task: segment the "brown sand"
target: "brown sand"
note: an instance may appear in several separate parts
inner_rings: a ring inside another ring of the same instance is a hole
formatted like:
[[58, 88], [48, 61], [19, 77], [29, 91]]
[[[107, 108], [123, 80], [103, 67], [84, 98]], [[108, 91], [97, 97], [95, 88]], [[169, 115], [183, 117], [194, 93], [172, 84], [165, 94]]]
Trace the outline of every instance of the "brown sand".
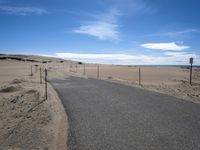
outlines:
[[[99, 76], [100, 79], [112, 81], [139, 87], [147, 89], [177, 97], [185, 100], [189, 100], [195, 102], [200, 103], [200, 69], [193, 69], [193, 76], [192, 85], [189, 84], [189, 69], [175, 68], [165, 68], [145, 67], [141, 67], [141, 85], [139, 85], [139, 69], [138, 67], [118, 66], [104, 65], [100, 65]], [[97, 67], [95, 66], [89, 66], [86, 70], [86, 75], [92, 77], [97, 78]], [[79, 69], [79, 74], [83, 71]]]
[[[97, 64], [85, 64], [85, 72], [84, 69], [84, 64], [79, 64], [75, 62], [65, 61], [63, 63], [61, 59], [32, 56], [20, 56], [20, 58], [24, 58], [37, 60], [38, 62], [22, 61], [10, 59], [0, 60], [0, 119], [1, 120], [0, 127], [0, 149], [32, 149], [36, 148], [47, 149], [66, 149], [67, 133], [67, 118], [64, 112], [64, 110], [56, 93], [50, 85], [48, 85], [48, 100], [44, 101], [44, 84], [39, 84], [39, 67], [48, 69], [48, 78], [57, 78], [61, 79], [69, 76], [73, 76], [97, 78]], [[189, 69], [171, 68], [141, 67], [141, 85], [139, 85], [138, 78], [138, 67], [133, 66], [99, 65], [99, 79], [135, 86], [174, 96], [185, 100], [189, 100], [200, 104], [200, 69], [195, 69], [193, 75], [193, 82], [191, 86], [189, 83]], [[31, 72], [31, 64], [32, 68], [33, 76], [29, 76]], [[49, 61], [49, 63], [40, 63], [43, 61]], [[41, 73], [44, 77], [44, 72]]]
[[[141, 67], [141, 85], [139, 85], [139, 67], [133, 66], [128, 66], [106, 65], [99, 65], [99, 79], [111, 81], [138, 87], [147, 89], [177, 97], [185, 100], [189, 100], [200, 104], [200, 69], [195, 68], [193, 71], [192, 86], [189, 83], [190, 70], [176, 67], [172, 68], [172, 67], [165, 68], [157, 67]], [[87, 77], [96, 78], [98, 77], [97, 72], [97, 64], [85, 64], [85, 72], [84, 69], [84, 64], [78, 64], [75, 62], [66, 62], [63, 64], [52, 64], [50, 71], [50, 76], [58, 77], [58, 75], [61, 77], [65, 77], [69, 75], [74, 75], [82, 77]]]
[[[62, 150], [67, 149], [66, 140], [67, 142], [67, 132], [68, 126], [67, 121], [67, 117], [64, 110], [62, 105], [56, 93], [50, 85], [48, 85], [48, 98], [49, 99], [45, 100], [44, 84], [39, 84], [39, 69], [35, 69], [33, 66], [33, 76], [29, 76], [31, 63], [29, 62], [23, 62], [15, 60], [0, 60], [0, 126], [0, 149], [6, 150], [15, 149], [25, 150], [30, 149], [46, 149], [53, 150], [57, 149]], [[34, 63], [31, 64], [34, 66]]]
[[[126, 84], [133, 86], [135, 86], [149, 90], [151, 90], [162, 93], [177, 97], [182, 99], [192, 101], [200, 104], [200, 69], [193, 69], [193, 76], [192, 85], [189, 84], [190, 70], [176, 67], [147, 67], [141, 67], [141, 85], [139, 85], [139, 67], [135, 66], [130, 66], [108, 65], [104, 65], [100, 64], [99, 67], [99, 79]], [[49, 77], [60, 78], [66, 77], [72, 75], [82, 77], [86, 77], [96, 78], [98, 77], [97, 73], [98, 71], [97, 64], [85, 64], [85, 72], [84, 69], [84, 64], [79, 64], [76, 62], [69, 62], [67, 61], [63, 63], [57, 62], [48, 64], [49, 72]]]
[[[200, 103], [200, 68], [194, 68], [193, 71], [192, 85], [189, 84], [190, 70], [176, 67], [164, 67], [166, 68], [158, 67], [141, 67], [141, 85], [139, 85], [139, 67], [135, 66], [130, 66], [108, 65], [104, 65], [100, 64], [99, 67], [99, 79], [126, 84], [133, 86], [137, 86], [137, 87], [162, 93], [177, 97], [182, 99], [192, 101], [196, 103]], [[85, 72], [84, 69], [84, 64], [79, 64], [76, 62], [71, 62], [67, 61], [62, 63], [58, 62], [48, 64], [49, 72], [49, 77], [54, 78], [60, 78], [67, 77], [71, 75], [73, 76], [97, 78], [98, 77], [97, 73], [98, 71], [97, 64], [85, 64]]]

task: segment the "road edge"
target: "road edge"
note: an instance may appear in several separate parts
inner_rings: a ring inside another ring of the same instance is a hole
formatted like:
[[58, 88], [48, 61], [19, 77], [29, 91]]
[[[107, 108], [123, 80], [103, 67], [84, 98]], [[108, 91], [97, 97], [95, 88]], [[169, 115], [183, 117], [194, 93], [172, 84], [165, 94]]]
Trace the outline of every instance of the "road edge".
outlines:
[[68, 117], [65, 111], [61, 100], [58, 95], [58, 94], [51, 84], [52, 83], [48, 83], [48, 89], [49, 87], [48, 93], [49, 91], [48, 95], [52, 101], [52, 102], [56, 107], [54, 111], [56, 112], [53, 112], [57, 114], [53, 115], [53, 122], [55, 127], [56, 127], [55, 131], [56, 131], [54, 136], [55, 136], [54, 146], [56, 150], [67, 150], [68, 148], [67, 141], [68, 143], [68, 130], [69, 126], [68, 121]]

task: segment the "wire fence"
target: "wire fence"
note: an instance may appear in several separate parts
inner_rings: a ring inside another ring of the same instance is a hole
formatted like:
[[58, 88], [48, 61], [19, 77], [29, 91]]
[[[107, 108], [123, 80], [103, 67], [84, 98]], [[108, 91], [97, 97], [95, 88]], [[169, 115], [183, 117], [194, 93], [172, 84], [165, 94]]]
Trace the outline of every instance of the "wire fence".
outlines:
[[71, 64], [69, 71], [74, 73], [81, 74], [82, 74], [92, 78], [106, 79], [123, 80], [124, 80], [136, 83], [149, 84], [155, 84], [168, 83], [180, 80], [188, 80], [189, 76], [189, 70], [187, 69], [175, 67], [174, 68], [170, 67], [166, 67], [164, 68], [160, 67], [134, 66], [129, 66], [111, 65], [107, 65], [87, 64]]
[[[40, 63], [30, 63], [22, 67], [15, 68], [8, 68], [8, 72], [9, 70], [10, 69], [14, 69], [17, 71], [22, 70], [26, 70], [26, 74], [31, 75], [33, 72], [33, 74], [37, 74], [40, 84], [42, 81], [40, 76], [44, 76], [44, 70], [45, 68], [49, 70], [50, 71], [50, 75], [55, 74], [62, 74], [66, 75], [70, 74], [74, 74], [86, 76], [90, 78], [104, 79], [113, 80], [128, 81], [132, 83], [145, 85], [164, 84], [174, 84], [174, 82], [179, 81], [189, 81], [190, 73], [190, 69], [177, 67], [159, 67], [137, 66], [132, 66], [112, 65], [92, 64], [88, 64], [72, 62], [61, 62], [63, 63], [58, 62], [54, 63], [39, 64]], [[193, 73], [193, 82], [198, 82], [199, 77], [195, 70]]]
[[[57, 77], [62, 74], [65, 77], [71, 75], [76, 75], [105, 80], [115, 80], [124, 82], [128, 82], [132, 84], [143, 85], [164, 85], [177, 84], [177, 81], [183, 81], [189, 83], [190, 73], [190, 68], [170, 67], [161, 67], [139, 66], [133, 66], [113, 65], [91, 64], [78, 63], [74, 62], [67, 62], [56, 62], [43, 64], [41, 63], [24, 63], [24, 65], [6, 68], [3, 70], [7, 71], [12, 70], [16, 70], [18, 76], [24, 76], [24, 72], [26, 76], [30, 76], [37, 79], [39, 84], [44, 84], [46, 99], [47, 99], [48, 90], [47, 87], [48, 78]], [[193, 83], [197, 83], [200, 84], [200, 68], [196, 72], [194, 68], [193, 75]], [[6, 71], [5, 76], [9, 74]], [[4, 74], [1, 73], [2, 78]]]

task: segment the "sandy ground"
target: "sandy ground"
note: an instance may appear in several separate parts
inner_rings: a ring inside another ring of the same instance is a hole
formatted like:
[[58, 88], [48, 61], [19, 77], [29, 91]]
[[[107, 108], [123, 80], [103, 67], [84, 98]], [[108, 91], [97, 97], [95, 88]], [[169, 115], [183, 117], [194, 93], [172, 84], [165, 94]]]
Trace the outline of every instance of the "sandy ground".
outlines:
[[[147, 89], [177, 97], [185, 100], [189, 100], [200, 104], [200, 68], [194, 68], [193, 71], [192, 81], [192, 85], [189, 84], [190, 70], [176, 67], [162, 67], [140, 67], [141, 71], [141, 85], [139, 85], [139, 67], [135, 66], [127, 66], [105, 65], [99, 65], [99, 71], [98, 70], [97, 64], [78, 64], [74, 62], [65, 62], [62, 64], [52, 64], [49, 70], [52, 77], [61, 76], [74, 75], [84, 77], [88, 77], [97, 78], [110, 81], [129, 85]], [[99, 72], [99, 76], [98, 73]]]
[[[0, 60], [0, 149], [60, 149], [58, 150], [66, 149], [67, 133], [68, 124], [67, 123], [67, 118], [62, 105], [56, 93], [49, 83], [48, 86], [48, 100], [45, 100], [44, 91], [44, 82], [40, 85], [40, 77], [39, 68], [42, 67], [42, 74], [44, 78], [44, 68], [48, 68], [48, 79], [53, 78], [57, 78], [61, 79], [70, 76], [74, 76], [96, 78], [113, 82], [135, 86], [174, 96], [182, 99], [200, 103], [200, 69], [193, 69], [193, 78], [192, 85], [189, 84], [189, 69], [152, 67], [141, 67], [141, 85], [139, 85], [139, 68], [136, 66], [99, 65], [99, 76], [98, 73], [98, 69], [97, 64], [80, 64], [76, 62], [69, 61], [65, 61], [55, 58], [48, 58], [33, 56], [18, 56], [18, 57], [27, 59], [33, 59], [40, 62], [22, 61], [10, 59]], [[31, 72], [31, 65], [33, 76], [30, 76]], [[45, 61], [45, 63], [40, 63]]]
[[[31, 72], [30, 67], [32, 63], [32, 67], [36, 63], [27, 62], [23, 62], [15, 60], [0, 60], [0, 149], [5, 150], [26, 150], [30, 149], [53, 150], [59, 149], [60, 150], [67, 150], [67, 132], [68, 126], [67, 121], [67, 117], [64, 110], [59, 98], [53, 88], [48, 83], [48, 100], [45, 99], [44, 84], [40, 84], [39, 71], [38, 67], [34, 67], [32, 68], [33, 76], [29, 76]], [[42, 66], [41, 64], [37, 64]]]
[[[137, 87], [162, 93], [177, 97], [182, 99], [192, 101], [196, 103], [200, 103], [200, 68], [194, 68], [192, 78], [192, 85], [189, 84], [190, 70], [176, 67], [143, 67], [145, 66], [140, 67], [141, 73], [141, 85], [139, 85], [139, 67], [135, 66], [103, 65], [99, 65], [99, 71], [98, 70], [98, 64], [79, 64], [76, 62], [71, 62], [65, 61], [67, 62], [59, 63], [61, 62], [50, 63], [46, 66], [48, 69], [50, 79], [51, 78], [62, 78], [71, 75], [82, 77], [86, 77], [97, 78], [104, 80], [126, 84], [133, 86], [137, 86]], [[98, 73], [99, 72], [99, 76]]]

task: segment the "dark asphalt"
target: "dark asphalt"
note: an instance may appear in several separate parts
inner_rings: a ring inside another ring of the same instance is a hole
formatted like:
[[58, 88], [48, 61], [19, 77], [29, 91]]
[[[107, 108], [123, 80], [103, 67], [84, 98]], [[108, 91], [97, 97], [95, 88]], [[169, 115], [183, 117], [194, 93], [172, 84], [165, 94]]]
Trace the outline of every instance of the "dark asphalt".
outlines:
[[200, 150], [200, 105], [185, 101], [161, 94], [123, 85], [92, 79], [86, 79], [75, 77], [70, 77], [63, 80], [50, 80], [51, 83], [57, 91], [62, 101], [69, 118], [70, 130], [70, 136], [69, 145], [71, 150]]

